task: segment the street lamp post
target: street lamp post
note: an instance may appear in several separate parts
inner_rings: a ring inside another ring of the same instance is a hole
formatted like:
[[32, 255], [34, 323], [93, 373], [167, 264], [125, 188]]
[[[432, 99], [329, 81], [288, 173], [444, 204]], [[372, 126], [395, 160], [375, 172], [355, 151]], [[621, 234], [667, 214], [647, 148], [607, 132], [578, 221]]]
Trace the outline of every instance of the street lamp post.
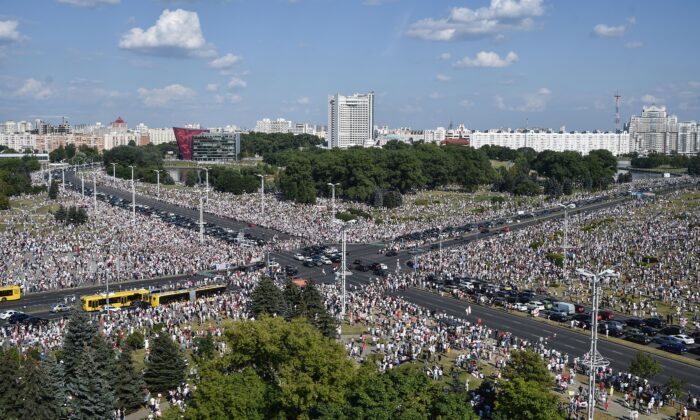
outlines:
[[200, 219], [199, 223], [200, 227], [199, 234], [200, 243], [203, 243], [204, 239], [204, 230], [203, 209], [203, 198], [201, 193], [200, 191], [199, 198], [199, 215]]
[[116, 185], [116, 163], [111, 163], [113, 170], [113, 184]]
[[157, 175], [157, 196], [159, 199], [160, 193], [159, 195], [160, 189], [160, 180], [159, 182], [160, 174], [161, 170], [153, 170]]
[[598, 314], [600, 299], [599, 279], [617, 277], [620, 275], [609, 269], [603, 271], [599, 273], [593, 273], [587, 270], [578, 268], [577, 273], [591, 280], [592, 300], [591, 323], [591, 341], [589, 353], [584, 356], [584, 364], [587, 364], [589, 368], [588, 401], [588, 419], [593, 420], [595, 408], [595, 378], [598, 367], [606, 367], [610, 364], [609, 360], [605, 359], [599, 354], [597, 349], [598, 333]]
[[82, 171], [80, 172], [81, 180], [81, 194], [84, 195], [84, 172]]
[[96, 179], [96, 172], [94, 171], [92, 172], [93, 178], [93, 201], [95, 213], [97, 212], [97, 202]]
[[264, 175], [260, 174], [257, 174], [257, 175], [261, 180], [261, 214], [264, 214]]
[[131, 168], [131, 179], [132, 199], [132, 223], [134, 223], [134, 225], [136, 221], [135, 212], [135, 193], [134, 172], [134, 166], [130, 164], [129, 168]]
[[328, 186], [331, 186], [332, 190], [332, 211], [335, 216], [335, 189], [338, 184], [339, 186], [339, 183], [327, 183]]
[[62, 168], [62, 187], [65, 192], [65, 168]]
[[202, 168], [206, 173], [205, 183], [206, 189], [205, 188], [206, 197], [206, 201], [208, 204], [208, 200], [209, 182], [209, 168]]
[[564, 208], [564, 234], [563, 243], [562, 247], [564, 251], [563, 267], [564, 277], [565, 283], [569, 284], [568, 274], [567, 270], [568, 250], [569, 247], [568, 242], [568, 209], [572, 209], [576, 207], [573, 203], [566, 205], [559, 203], [558, 206]]
[[341, 323], [347, 311], [346, 288], [346, 277], [348, 273], [347, 268], [347, 261], [346, 263], [347, 255], [346, 244], [347, 240], [346, 231], [350, 225], [356, 222], [356, 220], [351, 220], [344, 222], [338, 220], [333, 223], [341, 224], [341, 252], [342, 254], [340, 271], [341, 269], [341, 286], [342, 296], [341, 300], [342, 302]]

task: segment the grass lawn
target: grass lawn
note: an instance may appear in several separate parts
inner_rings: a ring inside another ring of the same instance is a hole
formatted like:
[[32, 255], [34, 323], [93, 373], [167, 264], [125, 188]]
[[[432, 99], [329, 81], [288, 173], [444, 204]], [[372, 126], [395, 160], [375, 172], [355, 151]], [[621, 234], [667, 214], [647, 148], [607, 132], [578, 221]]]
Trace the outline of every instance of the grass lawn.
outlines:
[[341, 335], [357, 335], [359, 336], [363, 334], [367, 331], [367, 326], [363, 324], [359, 323], [352, 325], [345, 323], [343, 323], [341, 327]]

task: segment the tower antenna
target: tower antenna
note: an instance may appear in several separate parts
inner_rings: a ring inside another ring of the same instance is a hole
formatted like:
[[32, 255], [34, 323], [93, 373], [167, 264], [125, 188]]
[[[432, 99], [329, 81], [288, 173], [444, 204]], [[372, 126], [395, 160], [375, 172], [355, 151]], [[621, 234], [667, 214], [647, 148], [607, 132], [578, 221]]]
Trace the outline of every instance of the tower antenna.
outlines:
[[620, 133], [620, 100], [622, 96], [621, 95], [617, 90], [614, 96], [615, 100], [615, 111], [616, 109], [615, 126], [616, 132]]

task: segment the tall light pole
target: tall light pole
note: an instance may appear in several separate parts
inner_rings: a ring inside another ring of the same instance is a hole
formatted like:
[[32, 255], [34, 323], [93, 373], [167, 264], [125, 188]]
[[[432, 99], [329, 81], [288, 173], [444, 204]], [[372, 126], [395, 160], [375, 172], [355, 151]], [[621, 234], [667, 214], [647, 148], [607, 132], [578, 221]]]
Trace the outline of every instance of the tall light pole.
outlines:
[[261, 180], [261, 214], [264, 214], [264, 175], [260, 174], [256, 174]]
[[131, 172], [131, 179], [132, 199], [132, 223], [136, 224], [135, 223], [136, 221], [135, 212], [135, 193], [134, 172], [134, 166], [130, 164]]
[[563, 243], [562, 247], [564, 251], [563, 267], [564, 277], [565, 283], [569, 284], [567, 268], [568, 252], [569, 245], [568, 244], [568, 209], [572, 209], [576, 207], [573, 203], [566, 205], [559, 203], [558, 202], [558, 206], [564, 208], [564, 234]]
[[203, 209], [203, 197], [200, 190], [199, 197], [199, 215], [200, 219], [199, 223], [200, 227], [199, 234], [200, 243], [203, 243], [204, 239], [204, 230]]
[[338, 220], [333, 223], [341, 224], [341, 250], [342, 254], [341, 263], [341, 287], [342, 301], [341, 324], [347, 311], [346, 288], [346, 277], [348, 273], [347, 268], [346, 260], [347, 256], [346, 245], [346, 231], [348, 227], [357, 221], [353, 219], [345, 222]]
[[81, 180], [81, 194], [84, 195], [84, 172], [82, 171], [80, 172]]
[[153, 170], [157, 175], [157, 195], [158, 199], [160, 195], [160, 180], [159, 182], [160, 174], [161, 170]]
[[609, 269], [603, 271], [595, 274], [587, 270], [580, 268], [576, 270], [578, 274], [591, 280], [592, 300], [591, 323], [591, 343], [589, 352], [584, 357], [583, 363], [588, 365], [589, 369], [588, 408], [588, 419], [593, 420], [595, 408], [595, 377], [598, 368], [609, 366], [610, 361], [601, 356], [597, 349], [598, 331], [598, 315], [600, 296], [600, 292], [598, 283], [600, 278], [608, 278], [617, 277], [620, 275]]
[[206, 187], [205, 191], [206, 195], [206, 201], [208, 204], [208, 200], [209, 182], [209, 168], [202, 168], [205, 172], [206, 170]]
[[62, 168], [62, 187], [65, 192], [65, 168]]
[[113, 184], [116, 185], [116, 163], [111, 163], [113, 171]]
[[335, 187], [338, 185], [340, 185], [340, 183], [327, 183], [328, 186], [331, 186], [332, 190], [332, 210], [334, 216], [335, 214]]
[[94, 209], [96, 213], [97, 211], [97, 202], [96, 179], [96, 171], [93, 170], [92, 174], [93, 176], [93, 199]]

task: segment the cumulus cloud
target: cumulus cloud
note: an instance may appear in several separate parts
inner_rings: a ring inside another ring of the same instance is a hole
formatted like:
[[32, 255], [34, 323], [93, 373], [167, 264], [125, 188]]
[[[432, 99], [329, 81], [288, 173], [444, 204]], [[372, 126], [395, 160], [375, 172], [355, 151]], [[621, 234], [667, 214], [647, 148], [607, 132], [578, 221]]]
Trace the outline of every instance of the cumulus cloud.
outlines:
[[209, 83], [208, 85], [207, 83], [205, 90], [208, 92], [216, 92], [218, 89], [218, 84], [213, 83]]
[[21, 36], [17, 29], [18, 25], [18, 22], [14, 20], [7, 20], [5, 21], [0, 21], [0, 44], [5, 43], [15, 42], [21, 40]]
[[211, 57], [214, 53], [213, 47], [207, 43], [202, 33], [197, 13], [179, 9], [173, 11], [165, 9], [160, 16], [154, 26], [147, 29], [133, 28], [124, 34], [119, 43], [120, 48], [146, 54], [174, 56]]
[[53, 93], [52, 89], [44, 83], [33, 78], [29, 78], [14, 92], [14, 96], [30, 98], [37, 100], [43, 100], [49, 98]]
[[439, 54], [437, 58], [440, 60], [448, 60], [451, 58], [451, 54], [446, 52]]
[[59, 4], [60, 3], [66, 4], [78, 7], [87, 7], [85, 8], [95, 7], [103, 5], [115, 5], [119, 4], [121, 0], [58, 0]]
[[231, 89], [239, 88], [243, 88], [247, 87], [247, 82], [244, 80], [238, 77], [232, 77], [227, 84], [227, 87]]
[[180, 84], [172, 84], [161, 88], [152, 88], [154, 89], [139, 88], [137, 91], [145, 106], [156, 108], [169, 106], [171, 104], [188, 100], [195, 95], [195, 91]]
[[465, 57], [454, 64], [455, 67], [479, 67], [500, 68], [509, 66], [514, 62], [518, 60], [518, 55], [512, 51], [507, 54], [503, 59], [495, 52], [480, 51], [474, 58]]
[[628, 24], [624, 24], [615, 26], [604, 24], [597, 24], [593, 29], [593, 34], [599, 37], [619, 37], [623, 35], [630, 27], [636, 23], [636, 18], [633, 16], [626, 19], [627, 23]]
[[227, 69], [231, 67], [235, 64], [239, 62], [241, 58], [230, 53], [223, 56], [217, 58], [209, 62], [209, 67], [216, 69]]
[[451, 41], [470, 38], [496, 37], [501, 38], [503, 32], [531, 30], [535, 25], [534, 18], [544, 15], [543, 0], [491, 0], [490, 6], [473, 9], [465, 7], [458, 7], [451, 9], [449, 16], [444, 18], [428, 18], [420, 20], [411, 24], [406, 32], [408, 36], [429, 40], [444, 41]]
[[649, 94], [645, 94], [640, 98], [642, 103], [648, 104], [652, 104], [659, 103], [663, 102], [663, 99], [661, 99], [653, 95]]
[[441, 82], [447, 82], [452, 80], [452, 78], [450, 76], [441, 74], [437, 74], [435, 79]]
[[511, 105], [507, 104], [504, 98], [500, 96], [495, 97], [496, 104], [499, 109], [507, 111], [530, 112], [539, 112], [544, 110], [551, 97], [551, 92], [548, 88], [544, 87], [533, 93], [528, 93], [521, 96], [521, 105]]

